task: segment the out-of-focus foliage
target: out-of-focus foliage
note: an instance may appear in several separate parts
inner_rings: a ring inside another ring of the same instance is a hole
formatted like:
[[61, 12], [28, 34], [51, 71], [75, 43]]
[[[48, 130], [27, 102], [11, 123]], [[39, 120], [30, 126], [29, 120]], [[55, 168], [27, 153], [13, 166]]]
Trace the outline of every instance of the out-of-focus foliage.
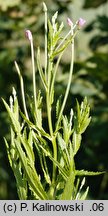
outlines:
[[84, 6], [85, 9], [90, 8], [96, 8], [102, 4], [107, 2], [107, 0], [92, 0], [94, 1], [89, 0], [85, 0], [83, 8]]
[[1, 10], [5, 11], [9, 8], [14, 7], [21, 3], [21, 0], [9, 0], [11, 1], [6, 0], [4, 1], [0, 0], [0, 6]]
[[[90, 170], [108, 170], [108, 165], [107, 161], [108, 155], [108, 140], [107, 136], [108, 126], [108, 56], [108, 17], [103, 10], [103, 14], [94, 17], [93, 21], [87, 24], [84, 34], [89, 36], [91, 34], [90, 40], [88, 41], [88, 45], [91, 55], [83, 60], [80, 59], [76, 60], [75, 64], [74, 73], [71, 89], [71, 93], [68, 100], [65, 112], [67, 112], [74, 102], [76, 97], [80, 99], [86, 95], [89, 98], [91, 106], [91, 112], [92, 118], [91, 125], [88, 129], [86, 134], [83, 138], [83, 143], [82, 148], [79, 153], [79, 157], [76, 158], [78, 166], [78, 168], [84, 167]], [[24, 32], [25, 29], [30, 29], [33, 33], [35, 48], [42, 43], [42, 48], [44, 48], [43, 27], [44, 19], [41, 0], [6, 0], [4, 1], [0, 0], [0, 97], [8, 98], [14, 85], [19, 90], [19, 81], [14, 66], [14, 60], [18, 61], [27, 84], [25, 87], [30, 95], [31, 93], [31, 77], [29, 53], [28, 44], [25, 39]], [[6, 124], [8, 128], [8, 119], [1, 100], [0, 103], [0, 137], [1, 141], [0, 148], [0, 199], [16, 199], [15, 179], [14, 178], [7, 160], [7, 156], [4, 143], [3, 136], [8, 136]], [[94, 177], [94, 180], [89, 178], [88, 181], [90, 186], [91, 196], [90, 198], [103, 199], [108, 199], [108, 176], [106, 173], [104, 177]], [[58, 9], [60, 20], [69, 16], [70, 16], [70, 6], [74, 7], [75, 1], [70, 0], [46, 0], [45, 2], [48, 6], [51, 15]], [[63, 95], [66, 85], [67, 79], [67, 75], [69, 71], [69, 67], [67, 59], [68, 54], [64, 58], [60, 67], [60, 71], [56, 79], [56, 91], [57, 97]], [[108, 1], [104, 0], [85, 0], [83, 6], [86, 11], [95, 7], [97, 11], [99, 6], [104, 5]]]
[[104, 14], [103, 16], [97, 16], [97, 18], [88, 25], [85, 30], [86, 32], [90, 32], [94, 30], [97, 30], [97, 34], [96, 32], [95, 34], [91, 40], [90, 39], [89, 45], [92, 50], [95, 50], [99, 48], [99, 47], [103, 45], [107, 45], [108, 48], [108, 16], [107, 18]]

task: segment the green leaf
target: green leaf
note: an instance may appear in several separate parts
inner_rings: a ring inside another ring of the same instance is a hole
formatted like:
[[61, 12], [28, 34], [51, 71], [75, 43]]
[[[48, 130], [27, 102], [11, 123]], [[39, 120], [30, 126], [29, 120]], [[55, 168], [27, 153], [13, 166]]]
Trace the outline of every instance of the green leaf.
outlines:
[[72, 41], [72, 36], [67, 40], [66, 41], [63, 45], [59, 50], [55, 50], [52, 55], [51, 57], [52, 59], [59, 54], [65, 50]]
[[84, 193], [80, 196], [79, 200], [86, 200], [87, 194], [88, 196], [89, 188], [90, 187], [87, 187], [85, 192], [82, 192]]
[[75, 165], [74, 158], [74, 154], [72, 146], [72, 144], [73, 143], [69, 142], [69, 150], [70, 164], [70, 171], [74, 171], [73, 170], [75, 171]]
[[50, 92], [50, 104], [52, 105], [54, 101], [54, 87], [53, 87]]
[[80, 128], [80, 133], [83, 133], [86, 129], [90, 122], [91, 118], [92, 117], [89, 117], [90, 110], [90, 106], [89, 105], [86, 97], [85, 97], [83, 102], [81, 104], [81, 113]]
[[56, 106], [56, 117], [58, 120], [60, 110], [61, 108], [61, 95], [57, 101]]
[[83, 170], [76, 170], [75, 172], [77, 176], [94, 176], [104, 174], [106, 172], [96, 172]]
[[[42, 170], [44, 174], [45, 179], [48, 184], [51, 184], [50, 176], [49, 176], [46, 160], [46, 156], [42, 150], [40, 146], [43, 145], [44, 145], [44, 149], [45, 148], [47, 152], [49, 152], [50, 155], [50, 152], [48, 147], [48, 143], [45, 143], [45, 139], [44, 141], [43, 138], [42, 138], [36, 135], [36, 137], [34, 134], [34, 143], [37, 150], [39, 156], [40, 162], [42, 169]], [[39, 139], [40, 138], [40, 141]]]
[[39, 128], [33, 124], [30, 120], [28, 120], [24, 114], [20, 111], [20, 113], [22, 117], [29, 126], [30, 127], [34, 130], [38, 132], [39, 133], [41, 133], [41, 135], [47, 138], [51, 141], [51, 137], [48, 133], [47, 134], [43, 128]]
[[68, 172], [62, 167], [58, 161], [54, 159], [50, 153], [46, 151], [46, 149], [42, 146], [39, 147], [42, 149], [46, 156], [48, 156], [52, 161], [55, 165], [56, 166], [58, 167], [59, 171], [64, 179], [67, 180], [68, 176]]
[[13, 107], [13, 112], [15, 116], [15, 117], [18, 121], [19, 117], [19, 107], [17, 98], [15, 89], [14, 88], [13, 86], [13, 97], [14, 99], [13, 104], [14, 102]]
[[52, 17], [52, 23], [53, 31], [56, 32], [57, 31], [56, 26], [56, 22], [58, 15], [58, 11], [56, 11]]
[[68, 122], [67, 116], [63, 116], [63, 138], [66, 143], [68, 142], [69, 133]]
[[23, 137], [20, 133], [19, 135], [19, 139], [21, 143], [22, 143], [28, 157], [32, 165], [33, 163], [34, 165], [35, 157], [34, 159], [34, 154], [32, 146], [29, 144], [25, 133], [25, 136], [23, 132]]
[[12, 166], [12, 160], [10, 155], [10, 151], [8, 142], [7, 141], [5, 137], [4, 139], [5, 143], [8, 157], [11, 168]]
[[11, 110], [9, 106], [5, 101], [6, 100], [2, 99], [6, 109], [8, 113], [11, 120], [11, 124], [13, 128], [13, 129], [16, 133], [20, 133], [21, 129], [20, 125], [18, 121], [15, 117], [17, 117], [15, 115]]
[[80, 182], [80, 178], [78, 178], [77, 177], [76, 182], [74, 189], [74, 201], [76, 199], [77, 195]]
[[80, 106], [78, 100], [76, 98], [76, 103], [77, 113], [75, 117], [75, 121], [76, 119], [75, 124], [75, 129], [78, 133], [80, 129], [79, 127], [81, 115], [80, 110]]
[[63, 138], [66, 144], [68, 144], [70, 137], [72, 133], [71, 129], [70, 124], [68, 121], [67, 116], [63, 116], [62, 118], [63, 120]]
[[87, 118], [86, 119], [86, 115], [85, 118], [82, 123], [80, 127], [80, 132], [81, 134], [85, 132], [86, 129], [90, 123], [91, 119], [91, 117]]
[[58, 135], [58, 143], [62, 151], [65, 150], [66, 150], [66, 144], [64, 140], [60, 134], [59, 132]]
[[57, 33], [60, 35], [61, 32], [64, 26], [64, 25], [63, 21], [60, 25]]
[[53, 42], [53, 28], [51, 23], [49, 19], [48, 20], [48, 26], [49, 30], [48, 37], [48, 50], [50, 53], [51, 49]]
[[77, 133], [77, 134], [81, 134], [84, 133], [84, 132], [89, 124], [91, 120], [91, 117], [89, 117], [90, 110], [90, 106], [89, 105], [86, 97], [85, 96], [84, 101], [83, 100], [80, 106], [77, 100], [77, 108], [76, 115], [74, 117], [74, 128]]
[[19, 199], [24, 200], [28, 199], [27, 198], [27, 189], [26, 180], [22, 177], [21, 170], [20, 170], [18, 162], [14, 159], [16, 158], [11, 158], [13, 157], [10, 151], [8, 143], [6, 139], [4, 138], [7, 150], [8, 157], [10, 164], [11, 167], [14, 173], [16, 180], [17, 184], [17, 188]]
[[48, 199], [46, 192], [45, 192], [41, 183], [34, 167], [33, 166], [31, 167], [30, 163], [21, 147], [17, 141], [16, 139], [16, 147], [18, 151], [19, 155], [22, 165], [23, 168], [25, 173], [26, 173], [26, 178], [27, 176], [28, 183], [30, 186], [30, 187], [35, 194], [36, 192], [36, 194], [39, 198], [40, 199], [44, 200]]
[[[57, 44], [60, 39], [60, 34], [64, 25], [63, 26], [63, 22], [62, 22], [59, 28], [59, 31], [57, 28], [57, 33], [56, 31], [54, 35], [53, 33], [53, 50], [54, 50]], [[58, 25], [57, 24], [57, 26], [58, 26]]]
[[81, 135], [76, 133], [76, 131], [74, 131], [73, 136], [72, 143], [74, 154], [75, 155], [78, 151], [80, 147], [81, 141]]
[[73, 199], [72, 194], [74, 190], [74, 185], [75, 177], [74, 172], [71, 172], [71, 173], [66, 182], [66, 184], [63, 192], [61, 196], [61, 200], [72, 200]]
[[28, 143], [33, 149], [33, 137], [32, 130], [30, 130], [28, 137]]
[[[86, 190], [83, 192], [82, 189], [85, 184], [85, 176], [81, 182], [81, 184], [79, 190], [78, 190], [78, 187], [77, 187], [77, 190], [78, 191], [77, 194], [75, 194], [75, 199], [77, 199], [77, 200], [85, 200], [87, 196], [89, 190], [89, 187], [86, 188]], [[78, 183], [79, 184], [79, 182]], [[76, 193], [76, 192], [75, 193]]]
[[60, 154], [60, 165], [62, 161], [62, 165], [63, 167], [63, 163], [66, 170], [69, 170], [70, 164], [70, 157], [68, 151], [68, 147], [65, 142], [60, 133], [59, 132], [57, 138], [58, 136], [58, 145], [59, 145], [61, 149]]
[[24, 174], [23, 177], [20, 169], [19, 166], [19, 164], [18, 164], [13, 161], [13, 166], [12, 166], [15, 177], [16, 178], [17, 186], [18, 195], [20, 200], [26, 200], [27, 198], [27, 181], [25, 177], [24, 178]]
[[53, 52], [54, 54], [54, 49], [56, 49], [56, 46], [58, 42], [60, 39], [60, 34], [62, 30], [64, 25], [63, 26], [63, 21], [60, 25], [60, 27], [56, 21], [57, 19], [58, 12], [56, 12], [52, 17], [51, 23], [48, 19], [48, 26], [49, 30], [48, 37], [48, 47], [49, 55], [50, 59], [53, 59], [54, 57]]
[[38, 126], [38, 128], [42, 128], [42, 100], [41, 91], [39, 91], [37, 101], [37, 108], [36, 119], [36, 123]]

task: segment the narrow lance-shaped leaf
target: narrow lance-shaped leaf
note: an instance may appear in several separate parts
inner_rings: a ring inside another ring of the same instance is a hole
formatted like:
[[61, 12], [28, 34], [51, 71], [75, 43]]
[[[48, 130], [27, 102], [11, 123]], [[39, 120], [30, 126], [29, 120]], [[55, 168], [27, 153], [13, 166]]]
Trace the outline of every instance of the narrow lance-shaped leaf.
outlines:
[[68, 120], [66, 116], [63, 116], [63, 136], [64, 140], [66, 143], [67, 145], [70, 137], [70, 129]]
[[61, 166], [59, 162], [52, 157], [52, 155], [47, 152], [43, 146], [40, 146], [41, 150], [42, 149], [46, 156], [48, 156], [55, 165], [56, 166], [58, 167], [59, 171], [64, 179], [67, 180], [68, 176], [68, 174], [65, 169]]
[[66, 166], [69, 171], [70, 159], [68, 151], [67, 146], [65, 142], [61, 136], [59, 132], [58, 134], [58, 142], [59, 146], [61, 149], [61, 154], [62, 158], [64, 161], [65, 168]]
[[87, 187], [85, 191], [86, 192], [82, 192], [84, 193], [79, 197], [79, 200], [85, 200], [87, 197], [89, 191], [89, 187]]
[[82, 195], [82, 189], [85, 184], [85, 177], [84, 177], [81, 182], [81, 183], [80, 187], [76, 195], [75, 199], [78, 200], [85, 200], [88, 193], [89, 188], [88, 186], [85, 192], [84, 191]]
[[77, 176], [94, 176], [104, 174], [106, 172], [96, 172], [83, 170], [77, 170], [75, 171]]
[[76, 133], [76, 131], [74, 131], [73, 134], [72, 144], [73, 148], [74, 155], [77, 153], [80, 147], [82, 137], [81, 136], [81, 135]]
[[13, 99], [14, 97], [13, 104], [13, 111], [16, 119], [19, 120], [19, 109], [18, 102], [15, 89], [13, 87]]
[[35, 143], [34, 141], [37, 150], [38, 152], [39, 157], [41, 166], [42, 168], [43, 174], [44, 172], [44, 177], [47, 183], [51, 185], [51, 182], [47, 167], [47, 165], [45, 157], [46, 157], [42, 150], [41, 149], [39, 145], [41, 144], [39, 143], [37, 139], [37, 142], [35, 138]]
[[25, 137], [23, 132], [23, 137], [20, 133], [19, 136], [20, 142], [23, 144], [24, 148], [29, 159], [32, 165], [33, 163], [34, 165], [34, 161], [35, 161], [33, 149], [31, 145], [29, 145], [28, 141], [26, 137], [26, 135]]
[[61, 107], [61, 95], [57, 101], [56, 106], [56, 118], [58, 118]]
[[16, 179], [17, 185], [17, 189], [20, 201], [21, 200], [26, 200], [27, 198], [27, 181], [25, 177], [24, 176], [23, 174], [22, 176], [21, 170], [19, 168], [19, 164], [18, 164], [13, 161], [13, 168], [12, 166], [14, 174]]
[[12, 166], [12, 161], [10, 153], [9, 145], [5, 137], [4, 139], [5, 143], [8, 157], [10, 164], [11, 168]]
[[70, 176], [68, 178], [63, 192], [61, 196], [61, 200], [72, 200], [73, 199], [72, 194], [74, 190], [74, 185], [75, 177], [74, 172], [71, 172]]

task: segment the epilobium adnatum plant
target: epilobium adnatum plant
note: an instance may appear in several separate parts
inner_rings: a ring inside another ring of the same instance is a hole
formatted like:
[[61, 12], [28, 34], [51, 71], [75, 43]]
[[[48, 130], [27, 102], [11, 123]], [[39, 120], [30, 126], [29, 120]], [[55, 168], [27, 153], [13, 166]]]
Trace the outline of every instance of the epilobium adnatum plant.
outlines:
[[[19, 199], [30, 199], [51, 200], [49, 199], [58, 200], [65, 200], [86, 199], [89, 188], [83, 189], [85, 182], [85, 176], [82, 180], [82, 176], [102, 174], [99, 172], [96, 173], [83, 170], [77, 170], [75, 164], [74, 158], [80, 148], [82, 136], [90, 122], [91, 119], [90, 114], [90, 108], [86, 97], [80, 105], [78, 101], [76, 103], [76, 108], [75, 113], [72, 108], [68, 117], [64, 114], [64, 109], [66, 105], [72, 78], [74, 59], [74, 40], [77, 33], [83, 26], [85, 24], [85, 20], [81, 18], [74, 25], [70, 18], [66, 19], [69, 26], [69, 31], [63, 39], [61, 35], [63, 28], [63, 22], [59, 25], [57, 21], [58, 11], [53, 15], [51, 21], [47, 17], [47, 8], [44, 2], [43, 7], [45, 15], [45, 55], [44, 70], [41, 65], [40, 48], [37, 49], [37, 66], [40, 77], [44, 87], [46, 99], [46, 105], [48, 125], [48, 129], [44, 128], [43, 123], [42, 108], [42, 98], [41, 91], [37, 92], [34, 55], [33, 38], [30, 30], [26, 30], [26, 36], [30, 44], [31, 50], [31, 56], [33, 80], [33, 97], [31, 97], [29, 104], [29, 109], [27, 109], [23, 78], [18, 65], [15, 60], [15, 66], [20, 79], [22, 97], [23, 107], [23, 111], [20, 110], [16, 92], [14, 88], [11, 96], [10, 97], [10, 106], [3, 100], [5, 106], [10, 117], [11, 129], [10, 127], [11, 140], [9, 144], [5, 138], [5, 140], [9, 161], [15, 176], [16, 180]], [[66, 91], [62, 102], [59, 100], [55, 101], [54, 93], [55, 91], [55, 81], [58, 71], [60, 61], [65, 51], [70, 46], [71, 48], [71, 58], [69, 76]], [[52, 122], [52, 108], [55, 107], [56, 102], [56, 115], [55, 126]], [[55, 56], [57, 60], [55, 61]]]

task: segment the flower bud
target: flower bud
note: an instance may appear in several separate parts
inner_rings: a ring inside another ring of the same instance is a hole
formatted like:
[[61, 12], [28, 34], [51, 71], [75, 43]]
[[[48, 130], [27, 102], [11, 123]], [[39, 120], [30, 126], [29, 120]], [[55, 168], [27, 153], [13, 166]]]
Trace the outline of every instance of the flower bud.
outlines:
[[70, 18], [67, 18], [67, 22], [70, 27], [71, 25], [72, 27], [73, 23]]
[[87, 21], [82, 18], [78, 18], [80, 19], [75, 23], [77, 24], [79, 29], [84, 26], [84, 25], [86, 22]]
[[30, 30], [26, 30], [25, 33], [26, 36], [29, 41], [32, 41], [33, 37], [32, 38], [32, 34]]
[[47, 7], [44, 1], [43, 4], [43, 11], [46, 12], [47, 12]]

